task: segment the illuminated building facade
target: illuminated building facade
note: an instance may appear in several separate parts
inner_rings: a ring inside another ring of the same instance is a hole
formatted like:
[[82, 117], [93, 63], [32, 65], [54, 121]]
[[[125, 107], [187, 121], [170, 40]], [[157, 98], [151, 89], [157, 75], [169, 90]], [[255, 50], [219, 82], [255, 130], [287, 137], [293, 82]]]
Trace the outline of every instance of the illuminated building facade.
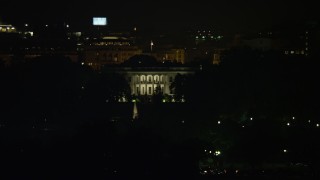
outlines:
[[178, 49], [172, 48], [174, 49], [162, 50], [158, 50], [157, 52], [150, 54], [153, 56], [160, 62], [168, 61], [172, 61], [177, 63], [184, 64], [185, 62], [185, 50], [183, 49]]
[[15, 27], [14, 27], [11, 25], [0, 25], [0, 33], [13, 33], [17, 32]]
[[104, 37], [100, 39], [91, 41], [88, 45], [86, 45], [83, 52], [84, 62], [85, 64], [90, 66], [95, 69], [100, 69], [103, 65], [114, 64], [121, 64], [132, 56], [142, 54], [142, 50], [140, 49], [136, 46], [132, 46], [131, 42], [127, 39], [114, 36], [110, 37]]
[[192, 74], [196, 71], [192, 68], [186, 67], [124, 67], [120, 68], [109, 68], [108, 71], [123, 74], [126, 78], [130, 86], [132, 95], [143, 95], [150, 96], [154, 95], [155, 91], [159, 88], [163, 94], [172, 95], [174, 93], [170, 91], [170, 86], [173, 82], [177, 74], [186, 75]]

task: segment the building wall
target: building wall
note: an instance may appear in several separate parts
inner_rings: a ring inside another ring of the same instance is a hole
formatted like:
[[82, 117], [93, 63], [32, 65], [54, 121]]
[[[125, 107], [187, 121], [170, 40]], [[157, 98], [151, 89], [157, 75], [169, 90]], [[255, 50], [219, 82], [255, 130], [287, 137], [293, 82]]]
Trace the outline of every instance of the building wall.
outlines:
[[156, 52], [151, 54], [152, 55], [160, 62], [169, 60], [172, 61], [176, 61], [178, 63], [184, 64], [185, 62], [185, 50], [183, 49], [171, 49], [167, 50], [164, 50]]
[[130, 86], [132, 95], [146, 95], [150, 96], [154, 94], [157, 87], [160, 87], [163, 94], [174, 95], [170, 90], [170, 86], [174, 81], [177, 74], [185, 75], [194, 73], [195, 69], [184, 67], [154, 67], [132, 68], [128, 67], [126, 68], [110, 68], [107, 72], [115, 72], [124, 75], [128, 82]]
[[131, 57], [142, 53], [142, 50], [141, 50], [134, 46], [128, 46], [124, 47], [120, 46], [113, 46], [111, 47], [90, 47], [85, 49], [83, 53], [84, 53], [84, 60], [85, 64], [86, 64], [93, 67], [94, 69], [98, 69], [102, 66], [106, 64], [120, 64], [127, 60]]

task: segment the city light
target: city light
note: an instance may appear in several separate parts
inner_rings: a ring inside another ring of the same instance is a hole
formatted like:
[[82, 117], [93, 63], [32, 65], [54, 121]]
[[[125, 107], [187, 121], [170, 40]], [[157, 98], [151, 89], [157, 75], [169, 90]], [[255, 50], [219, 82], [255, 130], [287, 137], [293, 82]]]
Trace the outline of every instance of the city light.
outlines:
[[253, 119], [251, 116], [250, 120], [252, 121]]
[[218, 156], [222, 153], [221, 152], [217, 150], [218, 151], [215, 151], [214, 155], [217, 156]]
[[25, 23], [25, 27], [28, 27], [30, 25], [26, 24]]
[[218, 124], [221, 124], [221, 121], [218, 121]]
[[154, 44], [152, 40], [151, 39], [150, 46], [151, 52], [152, 52]]
[[320, 125], [318, 124], [316, 124], [316, 127], [319, 127]]
[[285, 153], [287, 153], [287, 150], [285, 149], [282, 151]]
[[290, 126], [290, 123], [287, 123], [287, 126]]
[[295, 118], [296, 117], [292, 117], [293, 121]]

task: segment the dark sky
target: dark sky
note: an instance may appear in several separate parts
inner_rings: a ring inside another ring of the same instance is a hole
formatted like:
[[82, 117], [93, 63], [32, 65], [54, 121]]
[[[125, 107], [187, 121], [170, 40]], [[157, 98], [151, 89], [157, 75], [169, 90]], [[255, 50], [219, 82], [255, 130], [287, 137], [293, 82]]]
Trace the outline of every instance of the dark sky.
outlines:
[[109, 26], [118, 27], [130, 27], [134, 25], [143, 28], [149, 28], [166, 31], [172, 30], [177, 31], [188, 28], [199, 27], [210, 27], [219, 29], [223, 31], [232, 32], [257, 31], [266, 28], [271, 28], [282, 24], [295, 23], [310, 19], [319, 19], [319, 13], [316, 13], [317, 8], [315, 1], [309, 0], [219, 0], [199, 0], [195, 1], [165, 0], [135, 0], [129, 1], [125, 0], [109, 1], [110, 0], [100, 1], [95, 0], [85, 1], [49, 0], [39, 2], [35, 0], [22, 1], [22, 2], [10, 0], [10, 1], [5, 0], [1, 2], [0, 11], [0, 20], [11, 23], [57, 21], [66, 21], [79, 26], [86, 26], [90, 24], [92, 16], [108, 16]]

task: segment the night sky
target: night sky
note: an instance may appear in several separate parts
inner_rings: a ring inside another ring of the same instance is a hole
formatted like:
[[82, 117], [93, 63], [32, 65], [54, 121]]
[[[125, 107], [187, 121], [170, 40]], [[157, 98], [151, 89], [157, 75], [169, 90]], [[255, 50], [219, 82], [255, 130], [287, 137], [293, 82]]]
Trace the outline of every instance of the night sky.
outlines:
[[94, 0], [88, 1], [82, 1], [50, 0], [44, 1], [40, 4], [35, 0], [24, 1], [20, 2], [4, 0], [1, 4], [0, 10], [1, 20], [12, 24], [25, 22], [34, 23], [50, 21], [54, 21], [58, 22], [65, 21], [75, 25], [77, 27], [85, 27], [90, 25], [92, 16], [108, 16], [109, 26], [124, 28], [135, 26], [142, 28], [149, 28], [161, 31], [179, 31], [183, 29], [202, 27], [217, 28], [226, 32], [252, 32], [275, 27], [283, 24], [300, 23], [306, 20], [314, 19], [319, 20], [319, 16], [316, 12], [317, 8], [315, 1], [307, 0], [245, 0], [241, 1], [231, 0], [211, 0], [183, 1], [177, 0], [173, 1], [165, 0], [155, 0], [123, 1], [119, 0], [115, 1], [98, 1]]

